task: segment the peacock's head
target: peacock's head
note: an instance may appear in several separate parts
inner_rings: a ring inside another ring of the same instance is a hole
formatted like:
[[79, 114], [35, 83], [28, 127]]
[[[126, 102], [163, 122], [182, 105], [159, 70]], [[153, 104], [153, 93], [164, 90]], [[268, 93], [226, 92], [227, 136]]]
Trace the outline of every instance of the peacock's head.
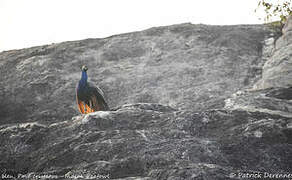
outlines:
[[88, 69], [86, 65], [83, 65], [81, 68], [81, 70], [86, 72]]

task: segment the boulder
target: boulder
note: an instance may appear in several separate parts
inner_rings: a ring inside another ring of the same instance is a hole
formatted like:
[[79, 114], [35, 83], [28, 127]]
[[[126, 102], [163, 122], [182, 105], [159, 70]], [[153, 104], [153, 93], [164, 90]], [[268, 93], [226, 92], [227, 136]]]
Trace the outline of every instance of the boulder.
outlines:
[[[286, 32], [278, 39], [280, 30], [264, 25], [250, 25], [220, 26], [196, 25], [184, 24], [153, 28], [139, 32], [118, 35], [102, 39], [89, 39], [9, 51], [0, 53], [0, 168], [1, 178], [22, 179], [115, 179], [125, 180], [138, 179], [144, 180], [157, 179], [199, 179], [214, 180], [262, 178], [289, 175], [292, 171], [292, 92], [289, 74], [292, 68], [289, 64], [291, 58], [289, 49], [291, 44], [282, 42], [285, 37], [289, 43], [292, 39]], [[101, 111], [83, 115], [79, 114], [75, 100], [75, 87], [81, 77], [80, 68], [85, 63], [88, 67], [89, 79], [103, 88], [112, 111]]]
[[283, 35], [275, 42], [275, 46], [273, 51], [273, 55], [266, 61], [263, 67], [263, 71], [262, 78], [260, 81], [255, 84], [254, 88], [257, 89], [263, 89], [277, 87], [282, 87], [286, 88], [292, 86], [292, 28], [291, 23], [292, 25], [292, 20], [291, 15], [287, 20], [286, 24], [283, 29]]

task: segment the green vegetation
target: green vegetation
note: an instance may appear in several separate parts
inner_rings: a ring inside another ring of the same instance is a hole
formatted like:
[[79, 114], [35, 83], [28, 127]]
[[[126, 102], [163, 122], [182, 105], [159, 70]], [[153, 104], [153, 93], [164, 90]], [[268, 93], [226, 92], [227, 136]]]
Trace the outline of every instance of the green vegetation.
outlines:
[[265, 21], [268, 22], [272, 21], [275, 18], [280, 18], [280, 22], [281, 24], [285, 23], [286, 20], [289, 15], [292, 15], [292, 5], [291, 0], [259, 0], [258, 5], [258, 9], [257, 7], [256, 12], [259, 8], [263, 8], [265, 12], [266, 16], [265, 17]]

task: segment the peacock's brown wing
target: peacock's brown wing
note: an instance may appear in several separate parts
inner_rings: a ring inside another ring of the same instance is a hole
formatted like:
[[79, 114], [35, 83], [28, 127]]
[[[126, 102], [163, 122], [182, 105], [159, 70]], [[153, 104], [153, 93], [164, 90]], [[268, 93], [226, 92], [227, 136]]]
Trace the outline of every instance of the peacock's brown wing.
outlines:
[[108, 105], [105, 100], [104, 95], [101, 89], [97, 87], [92, 85], [88, 85], [86, 88], [86, 90], [81, 91], [76, 90], [76, 97], [78, 108], [80, 112], [80, 113], [85, 114], [97, 111], [105, 111], [110, 110]]
[[99, 87], [92, 85], [94, 84], [89, 83], [88, 86], [90, 94], [89, 102], [89, 106], [95, 111], [105, 111], [110, 110], [108, 105], [105, 99], [104, 93], [102, 91]]

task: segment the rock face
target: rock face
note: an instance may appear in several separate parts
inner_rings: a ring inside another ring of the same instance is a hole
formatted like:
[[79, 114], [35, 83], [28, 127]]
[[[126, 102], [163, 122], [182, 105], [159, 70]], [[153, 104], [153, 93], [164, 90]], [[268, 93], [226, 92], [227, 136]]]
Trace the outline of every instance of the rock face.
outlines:
[[265, 63], [263, 67], [263, 78], [256, 84], [256, 88], [262, 88], [264, 89], [274, 87], [291, 87], [292, 85], [292, 66], [291, 62], [292, 52], [292, 16], [290, 16], [286, 24], [282, 30], [283, 34], [276, 42], [271, 54], [271, 56]]
[[[102, 39], [90, 39], [4, 52], [0, 54], [1, 103], [0, 108], [0, 170], [2, 175], [11, 176], [17, 179], [42, 177], [64, 179], [88, 179], [92, 178], [117, 179], [230, 179], [248, 178], [248, 173], [259, 176], [279, 174], [285, 175], [292, 172], [292, 90], [290, 86], [292, 82], [289, 73], [292, 69], [289, 65], [292, 61], [290, 48], [292, 36], [288, 35], [292, 26], [287, 25], [282, 36], [278, 39], [280, 31], [265, 25], [215, 26], [181, 24], [165, 27], [152, 28], [144, 31], [120, 35]], [[89, 66], [89, 79], [98, 84], [106, 94], [112, 111], [97, 112], [86, 115], [78, 115], [75, 99], [75, 87], [81, 75], [79, 70], [82, 63]]]
[[98, 84], [107, 94], [110, 106], [114, 107], [129, 103], [157, 103], [183, 110], [206, 110], [212, 108], [222, 108], [225, 100], [229, 95], [243, 88], [252, 86], [255, 81], [261, 76], [262, 62], [261, 56], [262, 52], [262, 41], [273, 36], [272, 30], [262, 26], [210, 26], [202, 25], [182, 24], [166, 27], [153, 28], [145, 31], [115, 36], [104, 39], [90, 39], [82, 41], [68, 42], [14, 51], [3, 52], [0, 57], [1, 67], [0, 81], [1, 93], [1, 123], [42, 121], [47, 124], [69, 119], [73, 116], [78, 114], [75, 102], [75, 87], [81, 76], [80, 67], [83, 63], [89, 66], [88, 74], [91, 81]]

